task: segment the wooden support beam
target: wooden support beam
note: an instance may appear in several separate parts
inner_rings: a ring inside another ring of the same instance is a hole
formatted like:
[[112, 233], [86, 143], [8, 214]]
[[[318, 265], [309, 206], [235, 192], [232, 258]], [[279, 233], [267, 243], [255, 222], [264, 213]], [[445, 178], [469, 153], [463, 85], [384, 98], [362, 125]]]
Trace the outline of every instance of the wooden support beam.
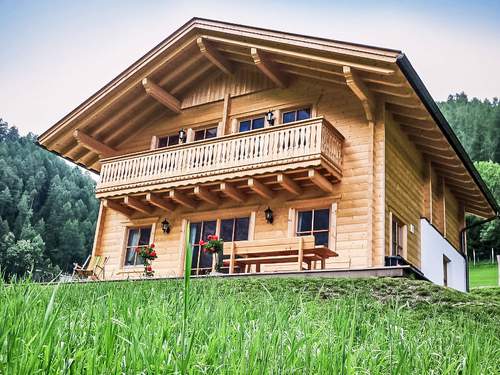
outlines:
[[184, 194], [180, 192], [175, 190], [171, 190], [169, 193], [169, 197], [173, 200], [181, 205], [191, 209], [196, 209], [196, 205], [195, 201], [188, 197]]
[[288, 79], [279, 69], [275, 63], [270, 59], [266, 53], [259, 50], [255, 48], [251, 48], [251, 55], [254, 62], [258, 69], [280, 88], [286, 88]]
[[343, 66], [343, 71], [346, 82], [348, 86], [358, 98], [361, 102], [367, 119], [370, 123], [371, 122], [375, 121], [375, 99], [372, 94], [362, 81], [358, 76], [356, 72], [349, 66]]
[[246, 199], [245, 195], [236, 188], [230, 183], [224, 182], [220, 184], [220, 190], [226, 195], [239, 203], [243, 203]]
[[133, 209], [147, 215], [151, 215], [153, 211], [152, 207], [146, 205], [136, 198], [131, 196], [126, 196], [124, 199], [124, 204]]
[[149, 204], [157, 207], [161, 209], [169, 212], [173, 212], [175, 210], [175, 206], [173, 203], [162, 198], [158, 195], [153, 193], [148, 193], [146, 196], [146, 200]]
[[390, 103], [386, 103], [386, 109], [394, 114], [400, 115], [405, 117], [423, 121], [432, 121], [431, 117], [427, 111], [419, 109], [413, 109]]
[[433, 131], [439, 131], [437, 125], [435, 125], [432, 121], [428, 120], [421, 120], [403, 115], [395, 113], [394, 112], [393, 117], [395, 121], [408, 127], [412, 127], [417, 129]]
[[99, 155], [104, 158], [116, 155], [117, 151], [113, 148], [93, 138], [82, 131], [77, 129], [73, 132], [73, 136], [76, 140], [78, 144], [95, 153]]
[[295, 195], [300, 195], [302, 192], [302, 190], [296, 182], [291, 179], [291, 178], [284, 174], [279, 174], [276, 176], [278, 184], [282, 187], [282, 188]]
[[233, 69], [229, 61], [224, 57], [220, 53], [210, 42], [205, 39], [201, 37], [197, 39], [197, 43], [199, 47], [202, 54], [215, 65], [226, 74], [231, 75], [233, 74]]
[[104, 199], [102, 201], [104, 207], [118, 212], [128, 217], [132, 216], [133, 212], [133, 210], [123, 206], [118, 202], [114, 200]]
[[317, 171], [313, 169], [309, 169], [308, 172], [308, 176], [311, 181], [318, 187], [322, 190], [328, 193], [332, 193], [334, 190], [333, 184], [329, 181]]
[[271, 200], [274, 196], [274, 194], [271, 189], [270, 189], [261, 182], [254, 178], [249, 178], [247, 183], [250, 189], [262, 197], [266, 199]]
[[142, 81], [142, 84], [147, 94], [155, 99], [169, 109], [178, 114], [181, 112], [181, 105], [179, 100], [156, 84], [148, 78], [144, 78]]
[[216, 206], [220, 205], [220, 201], [218, 197], [214, 194], [216, 193], [211, 192], [205, 187], [200, 186], [196, 186], [194, 189], [194, 193], [199, 199], [204, 201], [214, 206]]
[[450, 156], [454, 155], [454, 153], [449, 146], [446, 141], [423, 139], [421, 137], [409, 135], [409, 139], [414, 143], [418, 145], [422, 145], [426, 147], [434, 149], [438, 152], [441, 152], [443, 155]]

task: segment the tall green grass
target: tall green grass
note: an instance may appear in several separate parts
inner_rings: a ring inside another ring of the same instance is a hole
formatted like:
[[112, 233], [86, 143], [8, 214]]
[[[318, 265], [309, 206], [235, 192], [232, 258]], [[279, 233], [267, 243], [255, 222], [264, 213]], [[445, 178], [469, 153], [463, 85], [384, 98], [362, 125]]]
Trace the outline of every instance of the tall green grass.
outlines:
[[411, 280], [373, 279], [350, 280], [246, 279], [208, 279], [190, 281], [185, 280], [43, 285], [26, 282], [0, 285], [0, 374], [160, 374], [179, 373], [210, 374], [313, 374], [500, 374], [500, 306], [497, 301], [478, 295], [467, 295]]

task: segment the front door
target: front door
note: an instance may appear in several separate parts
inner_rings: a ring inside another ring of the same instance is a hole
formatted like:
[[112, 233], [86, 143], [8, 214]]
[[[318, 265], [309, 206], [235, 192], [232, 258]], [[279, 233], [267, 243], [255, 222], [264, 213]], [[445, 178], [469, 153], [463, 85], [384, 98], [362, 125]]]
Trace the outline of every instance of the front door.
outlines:
[[210, 273], [212, 269], [213, 254], [203, 252], [199, 244], [199, 240], [208, 241], [208, 236], [216, 234], [216, 227], [217, 225], [215, 220], [211, 221], [194, 222], [190, 223], [190, 241], [192, 248], [192, 269], [191, 274], [197, 275]]

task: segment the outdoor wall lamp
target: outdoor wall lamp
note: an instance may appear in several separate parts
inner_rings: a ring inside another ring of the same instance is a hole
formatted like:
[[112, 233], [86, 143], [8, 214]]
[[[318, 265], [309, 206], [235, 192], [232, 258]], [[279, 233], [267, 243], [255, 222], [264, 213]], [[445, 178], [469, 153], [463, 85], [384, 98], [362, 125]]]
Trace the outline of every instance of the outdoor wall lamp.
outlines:
[[272, 224], [274, 220], [274, 214], [271, 208], [269, 207], [264, 211], [265, 214], [265, 218], [267, 223]]
[[273, 127], [275, 120], [273, 111], [269, 110], [266, 115], [266, 119], [268, 124]]
[[186, 132], [182, 127], [179, 131], [179, 135], [178, 133], [179, 139], [179, 143], [185, 143], [186, 139]]
[[161, 224], [162, 226], [162, 231], [166, 234], [170, 233], [171, 227], [171, 226], [167, 219], [165, 218]]

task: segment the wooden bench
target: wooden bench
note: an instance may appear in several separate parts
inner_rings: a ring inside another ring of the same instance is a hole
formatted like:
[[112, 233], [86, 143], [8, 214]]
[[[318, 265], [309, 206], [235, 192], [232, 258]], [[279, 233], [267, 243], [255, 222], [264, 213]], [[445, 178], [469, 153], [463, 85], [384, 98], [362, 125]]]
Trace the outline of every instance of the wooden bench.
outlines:
[[314, 262], [320, 261], [322, 270], [325, 268], [326, 259], [330, 257], [337, 256], [335, 252], [323, 246], [315, 246], [315, 241], [314, 236], [301, 236], [298, 237], [262, 240], [239, 241], [225, 244], [224, 249], [224, 255], [230, 255], [229, 260], [224, 260], [224, 265], [229, 267], [229, 274], [234, 273], [235, 267], [239, 265], [241, 269], [246, 269], [246, 266], [256, 265], [256, 271], [260, 273], [260, 265], [265, 264], [288, 263], [297, 263], [298, 270], [302, 271], [304, 262], [310, 270]]

